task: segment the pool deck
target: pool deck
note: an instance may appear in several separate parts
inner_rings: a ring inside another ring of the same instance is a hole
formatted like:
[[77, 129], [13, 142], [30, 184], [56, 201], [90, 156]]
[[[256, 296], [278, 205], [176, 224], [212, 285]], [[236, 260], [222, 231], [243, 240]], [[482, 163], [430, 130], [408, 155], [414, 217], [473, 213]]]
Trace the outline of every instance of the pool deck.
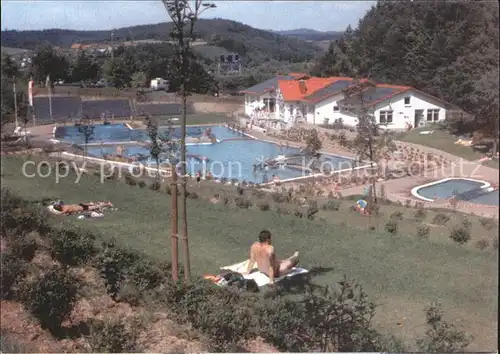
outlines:
[[[416, 144], [403, 142], [398, 142], [402, 145], [417, 148], [426, 153], [430, 153], [440, 155], [449, 160], [456, 165], [460, 162], [461, 168], [450, 166], [437, 171], [430, 172], [425, 176], [411, 176], [380, 182], [379, 186], [384, 185], [388, 199], [405, 203], [407, 199], [414, 202], [419, 200], [411, 196], [411, 189], [417, 186], [442, 179], [452, 177], [463, 177], [486, 181], [495, 186], [499, 186], [499, 171], [476, 162], [464, 160], [461, 158], [436, 149]], [[499, 207], [463, 202], [458, 205], [456, 209], [462, 212], [475, 214], [487, 217], [499, 218]], [[51, 139], [53, 130], [56, 125], [50, 125], [31, 127], [29, 129], [37, 140], [47, 140]], [[250, 135], [260, 140], [276, 143], [283, 143], [293, 147], [303, 148], [303, 144], [288, 142], [269, 136], [259, 131], [253, 130]], [[344, 151], [332, 148], [324, 148], [323, 152], [330, 154], [351, 158], [355, 158], [354, 154]], [[342, 189], [341, 192], [344, 196], [363, 194], [364, 186], [359, 186]], [[451, 208], [447, 199], [442, 201], [428, 203], [424, 202], [424, 207], [441, 208]]]

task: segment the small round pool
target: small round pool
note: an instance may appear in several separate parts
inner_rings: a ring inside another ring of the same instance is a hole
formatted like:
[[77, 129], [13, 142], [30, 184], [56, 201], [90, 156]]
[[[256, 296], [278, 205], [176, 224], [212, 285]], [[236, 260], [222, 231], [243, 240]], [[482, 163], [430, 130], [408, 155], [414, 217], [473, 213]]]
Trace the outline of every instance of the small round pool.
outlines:
[[490, 183], [483, 181], [465, 178], [448, 178], [433, 182], [413, 188], [411, 192], [413, 196], [423, 200], [431, 202], [438, 198], [439, 199], [446, 199], [454, 197], [460, 200], [467, 201], [473, 203], [491, 205], [499, 205], [499, 196], [498, 191], [491, 187]]

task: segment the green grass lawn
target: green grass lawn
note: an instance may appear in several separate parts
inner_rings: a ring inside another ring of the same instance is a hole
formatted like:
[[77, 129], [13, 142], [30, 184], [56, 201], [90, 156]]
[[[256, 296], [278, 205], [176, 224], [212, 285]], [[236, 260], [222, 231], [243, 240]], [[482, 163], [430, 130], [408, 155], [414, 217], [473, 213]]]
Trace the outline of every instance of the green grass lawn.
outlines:
[[[483, 157], [485, 155], [474, 151], [471, 147], [467, 147], [455, 144], [457, 137], [445, 131], [438, 128], [427, 127], [423, 128], [413, 129], [398, 140], [405, 142], [413, 143], [441, 150], [450, 154], [461, 157], [467, 160], [474, 161]], [[419, 133], [427, 130], [435, 130], [431, 135], [423, 135]]]
[[[486, 231], [473, 217], [473, 239], [470, 245], [461, 246], [448, 239], [449, 227], [463, 220], [464, 216], [452, 214], [448, 226], [433, 226], [429, 240], [422, 240], [414, 235], [418, 223], [413, 217], [415, 210], [396, 206], [381, 207], [382, 216], [371, 221], [378, 226], [373, 232], [367, 228], [369, 219], [347, 210], [353, 201], [343, 201], [339, 211], [321, 211], [317, 220], [312, 221], [256, 209], [242, 210], [232, 206], [212, 205], [201, 198], [188, 201], [190, 247], [193, 272], [197, 274], [218, 272], [218, 267], [246, 259], [250, 246], [262, 228], [268, 228], [273, 232], [275, 246], [280, 256], [287, 256], [296, 250], [301, 251], [301, 264], [307, 268], [320, 266], [330, 270], [313, 279], [317, 283], [332, 284], [345, 274], [363, 285], [365, 290], [379, 305], [375, 320], [378, 327], [400, 336], [410, 343], [425, 330], [423, 309], [432, 301], [442, 302], [446, 318], [475, 336], [473, 350], [496, 350], [498, 262], [497, 251], [490, 247], [481, 251], [472, 244], [482, 238], [494, 239], [497, 230]], [[37, 200], [44, 198], [61, 198], [67, 203], [95, 200], [111, 200], [119, 210], [107, 213], [103, 219], [79, 220], [74, 217], [54, 217], [54, 221], [85, 227], [106, 238], [115, 237], [121, 244], [146, 253], [158, 259], [168, 259], [170, 255], [170, 220], [171, 198], [165, 193], [128, 185], [119, 181], [111, 181], [101, 184], [98, 177], [91, 175], [83, 177], [79, 184], [69, 177], [56, 184], [54, 176], [46, 178], [28, 178], [21, 175], [22, 158], [2, 158], [2, 187], [8, 187], [26, 198]], [[401, 228], [396, 236], [383, 231], [383, 226], [395, 209], [404, 212], [404, 221], [398, 222]], [[215, 191], [206, 184], [196, 190], [201, 195], [209, 195]], [[235, 196], [234, 187], [218, 186], [220, 193]], [[430, 223], [435, 213], [430, 211], [423, 222]]]

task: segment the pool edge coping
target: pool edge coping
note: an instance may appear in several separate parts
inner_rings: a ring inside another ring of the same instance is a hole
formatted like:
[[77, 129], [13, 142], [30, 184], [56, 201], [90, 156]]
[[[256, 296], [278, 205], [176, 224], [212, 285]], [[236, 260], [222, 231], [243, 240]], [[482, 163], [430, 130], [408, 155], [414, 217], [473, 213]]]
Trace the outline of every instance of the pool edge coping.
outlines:
[[447, 178], [446, 178], [420, 185], [412, 188], [411, 191], [412, 196], [413, 196], [419, 199], [429, 202], [435, 202], [435, 200], [420, 195], [416, 192], [422, 188], [428, 187], [442, 183], [453, 180], [466, 180], [468, 181], [481, 183], [484, 185], [479, 188], [483, 189], [491, 187], [491, 183], [481, 180], [463, 177], [449, 177]]

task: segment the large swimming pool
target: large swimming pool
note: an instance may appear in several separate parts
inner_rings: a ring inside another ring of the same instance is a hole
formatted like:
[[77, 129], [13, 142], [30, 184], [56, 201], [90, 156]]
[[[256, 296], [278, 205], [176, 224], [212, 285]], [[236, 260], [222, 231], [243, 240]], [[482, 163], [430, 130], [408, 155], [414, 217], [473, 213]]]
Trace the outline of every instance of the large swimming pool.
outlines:
[[[213, 144], [195, 144], [186, 146], [188, 155], [194, 156], [188, 159], [187, 171], [193, 174], [199, 171], [211, 172], [215, 177], [260, 183], [271, 179], [274, 174], [282, 180], [308, 175], [300, 169], [289, 167], [272, 168], [267, 170], [254, 169], [254, 165], [270, 158], [274, 158], [278, 155], [298, 154], [300, 149], [289, 147], [281, 147], [276, 144], [252, 139], [244, 136], [240, 133], [222, 126], [204, 126], [202, 127], [188, 127], [188, 135], [194, 137], [200, 136], [205, 129], [210, 128], [212, 132], [220, 142]], [[132, 130], [121, 124], [115, 125], [99, 125], [95, 127], [93, 143], [100, 142], [118, 142], [114, 145], [88, 146], [88, 154], [98, 157], [108, 154], [114, 154], [120, 142], [141, 141], [149, 140], [146, 131], [138, 129]], [[83, 139], [77, 127], [62, 127], [55, 131], [55, 138], [61, 140], [79, 144], [83, 144]], [[326, 169], [331, 168], [335, 170], [353, 167], [354, 160], [348, 158], [332, 155], [323, 155], [321, 159], [325, 163]], [[154, 166], [155, 162], [149, 157], [149, 151], [148, 147], [135, 144], [123, 144], [124, 149], [123, 156], [134, 156], [141, 155], [146, 157], [143, 163]], [[300, 165], [307, 165], [309, 161], [299, 158]], [[195, 156], [207, 158], [205, 163]], [[174, 135], [179, 135], [179, 129], [176, 128]], [[160, 132], [168, 128], [159, 128]]]
[[474, 203], [490, 205], [499, 205], [499, 195], [498, 190], [494, 190], [489, 183], [481, 181], [461, 178], [449, 178], [413, 188], [412, 194], [421, 199], [428, 201], [432, 201], [437, 198], [442, 199], [450, 198], [455, 196], [457, 199]]

